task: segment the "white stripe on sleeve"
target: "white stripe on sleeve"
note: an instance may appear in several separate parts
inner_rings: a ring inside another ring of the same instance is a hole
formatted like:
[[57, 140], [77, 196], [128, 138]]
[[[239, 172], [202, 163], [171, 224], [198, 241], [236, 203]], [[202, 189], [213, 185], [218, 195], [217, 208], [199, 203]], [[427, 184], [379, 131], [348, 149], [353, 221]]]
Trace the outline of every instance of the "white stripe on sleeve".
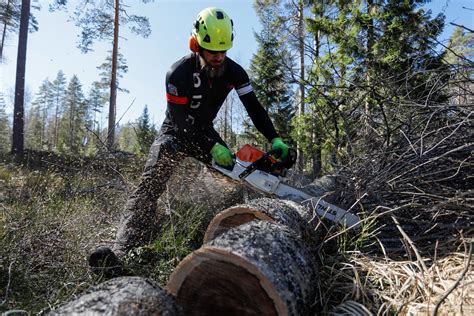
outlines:
[[251, 82], [249, 82], [237, 88], [236, 89], [237, 94], [240, 96], [247, 94], [253, 91], [253, 89], [250, 83]]

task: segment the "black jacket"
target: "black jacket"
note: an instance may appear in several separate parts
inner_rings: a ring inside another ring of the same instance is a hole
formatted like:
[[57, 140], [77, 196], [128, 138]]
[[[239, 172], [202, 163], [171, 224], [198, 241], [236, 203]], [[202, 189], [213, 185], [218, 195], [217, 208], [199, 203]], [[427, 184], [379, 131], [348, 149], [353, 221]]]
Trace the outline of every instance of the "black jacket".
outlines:
[[[172, 133], [180, 137], [193, 138], [214, 135], [213, 122], [220, 108], [231, 90], [235, 89], [255, 126], [269, 141], [278, 136], [267, 113], [257, 99], [250, 83], [248, 75], [242, 67], [228, 57], [225, 58], [224, 72], [221, 77], [211, 80], [207, 75], [205, 71], [201, 69], [198, 55], [193, 53], [173, 64], [166, 77], [166, 87], [167, 107], [166, 116], [162, 128], [163, 133]], [[211, 149], [215, 142], [211, 137], [203, 149], [207, 151]]]

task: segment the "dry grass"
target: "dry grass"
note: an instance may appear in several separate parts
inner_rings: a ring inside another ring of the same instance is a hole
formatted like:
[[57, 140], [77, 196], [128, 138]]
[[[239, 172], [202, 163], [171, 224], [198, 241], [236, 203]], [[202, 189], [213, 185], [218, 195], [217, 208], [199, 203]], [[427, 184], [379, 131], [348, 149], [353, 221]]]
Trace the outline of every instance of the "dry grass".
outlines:
[[[349, 302], [353, 308], [359, 302], [374, 314], [428, 315], [433, 314], [467, 315], [473, 312], [474, 300], [472, 251], [473, 231], [470, 227], [472, 200], [467, 192], [449, 184], [460, 184], [451, 178], [449, 183], [443, 183], [443, 192], [449, 197], [429, 196], [427, 186], [424, 194], [404, 195], [403, 203], [396, 204], [401, 188], [388, 191], [375, 187], [390, 203], [384, 206], [357, 203], [363, 210], [374, 209], [373, 214], [366, 217], [364, 229], [358, 236], [342, 231], [331, 231], [326, 245], [336, 245], [328, 255], [322, 247], [321, 256], [323, 264], [319, 280], [320, 291], [316, 303], [324, 315], [336, 306], [343, 311], [345, 307], [340, 302]], [[89, 272], [85, 258], [94, 246], [114, 238], [115, 230], [122, 205], [140, 173], [140, 167], [124, 172], [124, 166], [107, 166], [98, 172], [89, 168], [89, 164], [58, 170], [51, 168], [34, 167], [24, 168], [12, 163], [0, 163], [0, 307], [0, 311], [22, 309], [32, 313], [44, 312], [80, 294], [100, 280]], [[200, 245], [206, 224], [218, 210], [239, 202], [243, 197], [238, 187], [233, 187], [219, 181], [197, 164], [188, 163], [176, 173], [170, 182], [169, 189], [159, 202], [159, 206], [168, 215], [166, 229], [154, 245], [138, 250], [136, 258], [129, 258], [137, 275], [153, 278], [163, 283], [182, 258]], [[466, 159], [462, 166], [463, 173], [471, 161]], [[466, 180], [457, 173], [457, 181]]]
[[441, 256], [434, 254], [433, 258], [423, 257], [422, 261], [402, 260], [396, 260], [385, 257], [371, 256], [358, 251], [343, 253], [332, 259], [332, 266], [328, 259], [321, 272], [320, 296], [318, 300], [326, 312], [341, 301], [356, 301], [364, 305], [377, 315], [472, 315], [474, 311], [474, 263], [472, 259], [473, 240], [463, 240], [462, 250]]

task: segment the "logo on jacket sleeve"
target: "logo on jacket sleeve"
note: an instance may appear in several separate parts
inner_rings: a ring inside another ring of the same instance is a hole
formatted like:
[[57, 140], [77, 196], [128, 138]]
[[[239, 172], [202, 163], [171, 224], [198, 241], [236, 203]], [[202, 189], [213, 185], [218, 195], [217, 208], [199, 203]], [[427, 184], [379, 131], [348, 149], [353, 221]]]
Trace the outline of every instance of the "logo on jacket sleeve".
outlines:
[[178, 92], [177, 87], [170, 83], [168, 83], [167, 86], [168, 93], [175, 96], [178, 96]]

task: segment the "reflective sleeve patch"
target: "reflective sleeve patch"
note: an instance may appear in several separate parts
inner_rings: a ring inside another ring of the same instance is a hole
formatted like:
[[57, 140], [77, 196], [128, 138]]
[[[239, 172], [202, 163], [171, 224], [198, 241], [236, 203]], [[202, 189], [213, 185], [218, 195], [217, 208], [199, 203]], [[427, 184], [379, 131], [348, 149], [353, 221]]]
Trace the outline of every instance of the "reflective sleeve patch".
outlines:
[[176, 104], [183, 105], [188, 104], [188, 99], [187, 97], [183, 97], [175, 96], [169, 93], [167, 93], [166, 96], [168, 102]]
[[250, 83], [251, 82], [249, 82], [245, 84], [236, 88], [236, 91], [239, 96], [241, 96], [249, 93], [253, 91], [253, 89]]

